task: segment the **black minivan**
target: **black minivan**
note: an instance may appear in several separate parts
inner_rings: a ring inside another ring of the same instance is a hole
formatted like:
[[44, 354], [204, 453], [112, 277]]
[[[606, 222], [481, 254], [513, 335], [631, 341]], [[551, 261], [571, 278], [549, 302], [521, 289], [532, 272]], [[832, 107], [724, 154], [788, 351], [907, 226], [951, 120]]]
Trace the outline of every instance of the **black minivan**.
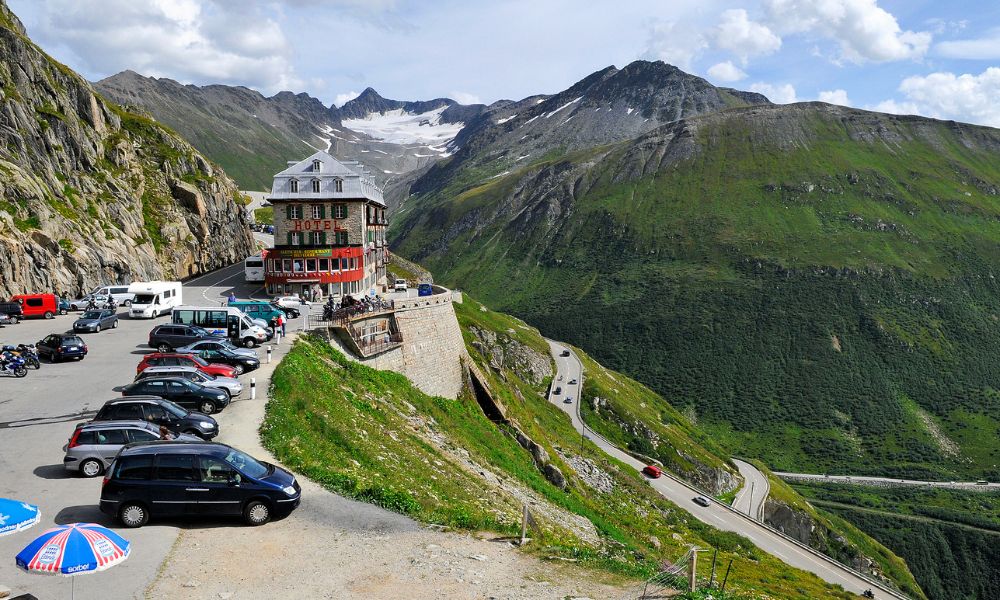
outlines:
[[255, 459], [240, 451], [224, 444], [205, 442], [155, 441], [124, 446], [108, 470], [103, 482], [100, 504], [101, 511], [116, 518], [126, 527], [135, 528], [146, 524], [151, 517], [204, 515], [213, 516], [242, 516], [247, 524], [256, 526], [287, 515], [300, 504], [301, 488], [293, 475], [281, 468]]

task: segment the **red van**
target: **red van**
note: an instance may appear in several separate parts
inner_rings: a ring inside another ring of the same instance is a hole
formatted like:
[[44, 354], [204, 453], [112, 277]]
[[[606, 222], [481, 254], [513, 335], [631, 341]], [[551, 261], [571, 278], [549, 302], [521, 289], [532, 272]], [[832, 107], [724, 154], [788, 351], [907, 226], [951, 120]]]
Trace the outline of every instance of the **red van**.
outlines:
[[58, 308], [58, 302], [55, 294], [26, 294], [11, 297], [11, 301], [21, 304], [24, 318], [37, 317], [43, 317], [49, 320], [59, 313]]

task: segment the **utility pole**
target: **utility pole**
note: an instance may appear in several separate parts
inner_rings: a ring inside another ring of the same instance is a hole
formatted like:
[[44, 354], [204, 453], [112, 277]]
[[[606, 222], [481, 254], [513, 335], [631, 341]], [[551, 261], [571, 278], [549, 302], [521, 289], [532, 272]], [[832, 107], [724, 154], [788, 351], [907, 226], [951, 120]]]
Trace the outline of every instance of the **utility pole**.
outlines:
[[718, 549], [716, 548], [714, 552], [713, 557], [709, 587], [713, 587], [715, 578], [717, 557], [718, 557]]

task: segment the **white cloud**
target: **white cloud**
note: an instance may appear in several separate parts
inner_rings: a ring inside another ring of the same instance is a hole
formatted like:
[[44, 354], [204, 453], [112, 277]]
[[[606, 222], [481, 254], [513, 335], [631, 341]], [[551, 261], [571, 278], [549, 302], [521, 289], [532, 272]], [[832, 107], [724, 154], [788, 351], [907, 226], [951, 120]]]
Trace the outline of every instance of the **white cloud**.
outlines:
[[834, 89], [836, 90], [821, 91], [818, 96], [818, 101], [844, 106], [851, 106], [851, 102], [846, 91], [842, 89]]
[[349, 91], [351, 92], [337, 94], [334, 99], [333, 104], [338, 107], [342, 107], [345, 103], [359, 96], [361, 93], [354, 91]]
[[781, 39], [772, 32], [767, 26], [750, 20], [747, 11], [743, 9], [732, 9], [722, 12], [721, 21], [712, 33], [712, 38], [716, 47], [733, 52], [746, 65], [749, 57], [767, 55], [774, 53], [781, 47]]
[[707, 70], [707, 74], [714, 80], [727, 83], [739, 81], [747, 77], [746, 73], [734, 65], [730, 61], [726, 61], [714, 65]]
[[695, 28], [672, 21], [661, 21], [653, 24], [650, 28], [648, 45], [643, 57], [653, 60], [660, 60], [690, 72], [692, 62], [708, 45], [703, 35]]
[[466, 105], [475, 104], [481, 104], [482, 102], [479, 96], [470, 93], [458, 91], [454, 91], [449, 94], [449, 97], [457, 101], [458, 103]]
[[903, 31], [893, 15], [878, 6], [876, 0], [762, 0], [771, 25], [780, 33], [813, 33], [836, 40], [840, 46], [840, 58], [854, 63], [881, 62], [922, 58], [926, 53], [933, 36], [928, 32]]
[[749, 90], [763, 94], [771, 101], [778, 104], [784, 104], [797, 102], [797, 96], [793, 85], [789, 84], [774, 85], [762, 82], [758, 82], [751, 85]]
[[875, 105], [866, 107], [870, 110], [886, 113], [901, 115], [911, 115], [922, 114], [921, 109], [915, 104], [911, 102], [900, 102], [890, 99], [881, 102]]
[[1000, 59], [1000, 28], [995, 28], [987, 32], [986, 36], [974, 39], [947, 41], [936, 44], [934, 48], [935, 54], [948, 58], [980, 60], [995, 60]]
[[186, 83], [216, 83], [245, 85], [271, 92], [296, 88], [302, 85], [291, 64], [291, 48], [279, 24], [258, 7], [213, 0], [151, 0], [143, 3], [130, 0], [48, 0], [39, 13], [38, 37], [43, 41], [69, 48], [89, 72], [107, 75], [130, 68], [146, 75], [174, 78]]
[[911, 105], [920, 108], [920, 114], [924, 114], [974, 123], [1000, 127], [1000, 103], [996, 102], [1000, 95], [1000, 67], [990, 67], [979, 75], [965, 74], [958, 75], [948, 72], [938, 72], [923, 76], [912, 76], [903, 80], [899, 88]]

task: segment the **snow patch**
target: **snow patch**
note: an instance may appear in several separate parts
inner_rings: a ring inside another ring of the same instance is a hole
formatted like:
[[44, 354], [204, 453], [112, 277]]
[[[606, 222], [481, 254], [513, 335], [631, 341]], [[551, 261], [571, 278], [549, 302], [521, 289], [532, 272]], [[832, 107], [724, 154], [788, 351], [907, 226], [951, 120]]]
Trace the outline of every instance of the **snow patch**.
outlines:
[[536, 105], [541, 103], [545, 101], [546, 99], [542, 98], [544, 99], [537, 99], [535, 103]]
[[363, 133], [378, 140], [396, 144], [414, 144], [437, 145], [446, 143], [453, 139], [462, 128], [465, 123], [441, 123], [441, 114], [448, 106], [443, 106], [434, 110], [419, 114], [408, 113], [400, 109], [379, 113], [372, 113], [361, 119], [351, 119], [342, 121], [343, 127]]
[[535, 115], [537, 116], [533, 117], [524, 123], [523, 125], [525, 125], [529, 124], [539, 118], [542, 115]]
[[573, 104], [578, 102], [582, 100], [583, 96], [581, 96], [564, 104], [553, 111], [543, 114], [544, 118], [548, 118]]
[[627, 114], [630, 115], [635, 109], [630, 107], [628, 108], [627, 109]]
[[515, 114], [497, 120], [496, 123], [498, 125], [505, 123], [513, 119], [517, 116], [516, 112]]
[[509, 174], [510, 174], [510, 172], [509, 170], [498, 174], [491, 177], [489, 178], [492, 179], [498, 178]]
[[522, 155], [515, 159], [515, 163], [516, 162], [520, 161], [530, 156], [530, 152], [529, 154]]
[[559, 124], [562, 125], [570, 121], [576, 115], [572, 115], [566, 119]]

